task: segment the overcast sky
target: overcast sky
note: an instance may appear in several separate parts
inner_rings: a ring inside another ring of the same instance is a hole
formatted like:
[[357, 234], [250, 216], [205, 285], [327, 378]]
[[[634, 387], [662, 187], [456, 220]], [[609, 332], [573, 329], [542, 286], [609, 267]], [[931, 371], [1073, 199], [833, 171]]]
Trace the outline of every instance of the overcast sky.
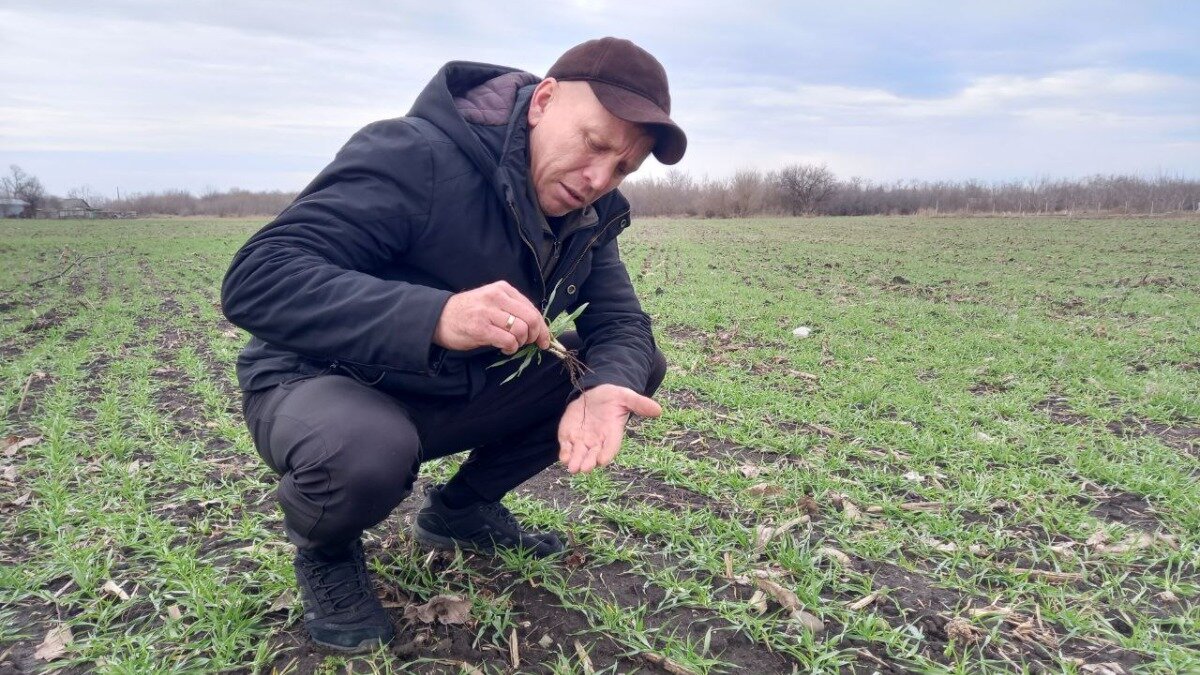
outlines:
[[[439, 66], [450, 59], [500, 63], [542, 74], [562, 51], [584, 40], [609, 34], [632, 39], [659, 57], [671, 78], [674, 117], [690, 136], [689, 152], [679, 167], [696, 175], [722, 176], [742, 167], [772, 168], [795, 161], [826, 163], [840, 177], [996, 180], [1122, 172], [1200, 176], [1200, 2], [1024, 2], [758, 2], [561, 0], [552, 2], [442, 0], [438, 2], [158, 1], [3, 0], [0, 13], [0, 165], [19, 164], [57, 194], [85, 184], [100, 194], [179, 188], [300, 189], [356, 129], [373, 120], [402, 115]], [[650, 159], [641, 173], [665, 171]]]

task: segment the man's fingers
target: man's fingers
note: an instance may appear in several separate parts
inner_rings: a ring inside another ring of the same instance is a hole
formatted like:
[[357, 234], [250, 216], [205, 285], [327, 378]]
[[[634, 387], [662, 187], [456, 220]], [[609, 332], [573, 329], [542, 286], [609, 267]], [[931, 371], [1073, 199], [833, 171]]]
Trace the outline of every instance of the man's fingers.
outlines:
[[578, 473], [582, 465], [583, 459], [586, 455], [587, 451], [586, 447], [580, 442], [575, 442], [572, 446], [572, 451], [570, 459], [567, 466], [567, 470], [571, 473]]
[[659, 417], [662, 412], [662, 406], [652, 399], [635, 393], [630, 390], [626, 390], [626, 394], [624, 402], [625, 406], [633, 413], [643, 417]]
[[501, 293], [518, 297], [523, 297], [519, 291], [508, 282], [503, 280], [499, 280], [490, 285]]
[[[529, 338], [529, 324], [523, 319], [501, 309], [493, 309], [489, 314], [490, 323], [512, 334], [520, 346], [532, 342]], [[511, 328], [508, 324], [508, 317], [513, 316]]]
[[527, 324], [528, 329], [526, 334], [520, 344], [536, 343], [541, 350], [550, 348], [551, 334], [542, 314], [532, 301], [505, 280], [491, 284], [498, 295], [498, 306], [504, 311], [510, 313]]
[[537, 344], [540, 349], [549, 349], [551, 338], [549, 328], [544, 319], [540, 316], [535, 324], [530, 324], [529, 341]]
[[518, 309], [523, 313], [527, 313], [531, 312], [539, 316], [541, 315], [531, 300], [507, 283], [501, 282], [505, 285], [499, 287], [500, 292]]
[[599, 444], [590, 446], [580, 442], [573, 443], [573, 449], [571, 458], [567, 468], [570, 473], [585, 473], [590, 471], [596, 467], [599, 454], [601, 448]]
[[587, 450], [580, 465], [580, 472], [584, 473], [589, 472], [597, 467], [599, 455], [601, 451], [601, 446], [593, 446]]
[[522, 297], [518, 300], [506, 295], [501, 301], [499, 307], [505, 314], [505, 320], [508, 314], [512, 315], [519, 321], [525, 324], [525, 331], [521, 338], [521, 344], [538, 343], [539, 347], [544, 348], [549, 346], [548, 337], [543, 338], [541, 334], [547, 332], [544, 319], [535, 307]]
[[597, 454], [597, 466], [601, 467], [606, 466], [614, 460], [619, 449], [619, 443], [617, 447], [608, 447], [607, 445]]
[[511, 355], [517, 351], [521, 346], [516, 337], [511, 333], [498, 326], [489, 323], [486, 329], [486, 338], [489, 344], [499, 349], [507, 355]]

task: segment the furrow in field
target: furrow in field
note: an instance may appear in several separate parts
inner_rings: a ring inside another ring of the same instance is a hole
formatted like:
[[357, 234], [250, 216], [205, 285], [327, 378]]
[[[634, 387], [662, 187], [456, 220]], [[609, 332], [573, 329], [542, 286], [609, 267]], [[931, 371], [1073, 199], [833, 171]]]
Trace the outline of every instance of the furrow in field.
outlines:
[[1169, 425], [1128, 416], [1118, 421], [1103, 423], [1074, 411], [1063, 396], [1052, 395], [1036, 405], [1035, 409], [1048, 415], [1051, 420], [1062, 425], [1087, 427], [1101, 425], [1112, 434], [1122, 437], [1148, 437], [1155, 438], [1164, 445], [1183, 452], [1200, 460], [1200, 426], [1182, 425]]
[[[134, 358], [139, 347], [128, 313], [114, 304], [82, 311], [28, 354], [45, 371], [41, 387], [30, 387], [27, 393], [34, 403], [9, 417], [10, 428], [24, 429], [41, 434], [43, 440], [16, 457], [24, 492], [17, 510], [5, 518], [7, 529], [15, 535], [5, 540], [7, 562], [26, 568], [30, 585], [17, 589], [12, 597], [27, 622], [29, 638], [12, 646], [17, 663], [34, 664], [32, 654], [42, 636], [59, 621], [95, 623], [94, 600], [104, 579], [93, 582], [93, 576], [116, 574], [126, 568], [121, 543], [125, 538], [115, 521], [127, 520], [137, 505], [124, 500], [139, 500], [145, 492], [133, 487], [122, 491], [116, 486], [132, 479], [125, 463], [133, 456], [122, 414], [126, 409], [122, 379], [127, 361]], [[145, 605], [134, 602], [106, 619], [137, 630]], [[44, 612], [46, 594], [56, 598], [53, 616]], [[77, 633], [77, 640], [86, 641], [88, 633]], [[101, 561], [91, 562], [90, 556], [101, 556]]]
[[[870, 573], [889, 595], [901, 599], [895, 605], [896, 613], [889, 617], [897, 627], [924, 620], [928, 607], [936, 607], [940, 614], [928, 620], [928, 631], [923, 630], [925, 642], [933, 645], [925, 656], [933, 659], [948, 644], [949, 636], [943, 628], [957, 616], [951, 610], [957, 608], [965, 611], [986, 607], [990, 602], [968, 590], [958, 588], [962, 582], [954, 578], [946, 580], [949, 586], [944, 587], [925, 577], [936, 578], [942, 575], [931, 567], [919, 575], [902, 571], [890, 563], [864, 560], [859, 572]], [[1039, 629], [1044, 645], [1059, 645], [1070, 658], [1096, 659], [1098, 643], [1076, 639], [1063, 639], [1069, 632], [1051, 622], [1043, 622]], [[1007, 643], [996, 643], [992, 657], [1005, 658], [1020, 654], [1024, 658], [1050, 659], [1053, 652], [1038, 648], [1026, 633], [1013, 633]], [[672, 491], [671, 506], [661, 508], [701, 508], [713, 506], [694, 497], [681, 496], [678, 488], [667, 486]], [[821, 525], [817, 524], [809, 543], [814, 549], [822, 545]], [[692, 443], [673, 449], [693, 459], [698, 459]], [[932, 502], [922, 502], [922, 496], [907, 495], [900, 503], [918, 506]], [[959, 636], [960, 640], [971, 640], [973, 634], [958, 621], [952, 626], [963, 631]], [[668, 468], [667, 475], [678, 476], [685, 472], [680, 468]], [[1125, 661], [1138, 661], [1138, 657], [1129, 652], [1122, 657]], [[994, 560], [1003, 564], [1003, 551], [995, 551]], [[1027, 563], [1033, 569], [1045, 567], [1043, 562]], [[918, 580], [923, 590], [913, 595]], [[651, 465], [647, 465], [648, 471], [663, 471]], [[650, 492], [668, 491], [655, 486]], [[734, 454], [721, 459], [735, 459], [738, 455]], [[742, 526], [752, 530], [747, 521]], [[1110, 651], [1099, 650], [1110, 657]], [[635, 496], [639, 490], [630, 490]], [[1051, 568], [1045, 574], [1054, 574]]]
[[[713, 658], [752, 672], [789, 671], [794, 663], [780, 654], [773, 653], [738, 630], [715, 610], [672, 599], [673, 589], [653, 581], [671, 578], [677, 583], [709, 585], [680, 569], [681, 561], [643, 546], [627, 548], [628, 540], [618, 543], [590, 502], [567, 484], [566, 473], [554, 467], [518, 488], [519, 510], [549, 511], [575, 540], [567, 557], [549, 568], [558, 579], [553, 605], [564, 605], [574, 610], [560, 609], [552, 611], [523, 602], [519, 604], [520, 610], [533, 617], [536, 628], [559, 622], [571, 625], [590, 626], [593, 631], [603, 628], [594, 624], [615, 612], [637, 622], [637, 633], [617, 638], [625, 650], [637, 647], [637, 635], [644, 634], [647, 645], [660, 645], [659, 649], [668, 650], [677, 642], [699, 644], [707, 640]], [[613, 483], [648, 487], [634, 496], [625, 491], [617, 500], [635, 502], [641, 498], [681, 490], [628, 470], [618, 469]], [[509, 588], [520, 597], [545, 597], [545, 586], [530, 578]], [[400, 529], [406, 529], [418, 502], [410, 498], [393, 518]], [[493, 563], [477, 558], [489, 577], [496, 571]], [[721, 596], [724, 589], [716, 588], [712, 592]], [[563, 642], [552, 632], [556, 644]], [[597, 636], [611, 632], [603, 629]]]
[[[498, 559], [470, 554], [458, 558], [455, 553], [428, 550], [418, 545], [408, 534], [425, 486], [434, 479], [424, 477], [414, 487], [414, 494], [404, 501], [385, 522], [367, 532], [364, 547], [380, 573], [381, 597], [392, 604], [389, 610], [399, 631], [391, 652], [401, 659], [424, 657], [466, 661], [476, 666], [505, 669], [509, 654], [496, 648], [495, 640], [508, 638], [511, 630], [501, 630], [502, 635], [494, 634], [482, 625], [442, 626], [407, 622], [403, 617], [404, 607], [411, 603], [419, 604], [439, 594], [453, 593], [485, 600], [489, 610], [508, 617], [503, 621], [516, 628], [522, 662], [534, 664], [566, 660], [579, 669], [579, 656], [573, 643], [579, 642], [597, 670], [609, 668], [634, 669], [639, 663], [621, 655], [628, 650], [608, 632], [597, 630], [587, 603], [574, 599], [559, 572], [561, 563], [547, 563], [528, 570], [519, 562], [511, 566]], [[536, 479], [523, 487], [540, 493], [540, 486], [552, 481]], [[489, 621], [489, 615], [480, 616], [478, 606], [471, 617], [477, 621]], [[428, 667], [411, 666], [414, 672], [435, 672]], [[540, 644], [544, 636], [549, 636], [549, 646]], [[546, 506], [557, 510], [561, 503]], [[477, 636], [484, 636], [481, 644], [476, 641]]]

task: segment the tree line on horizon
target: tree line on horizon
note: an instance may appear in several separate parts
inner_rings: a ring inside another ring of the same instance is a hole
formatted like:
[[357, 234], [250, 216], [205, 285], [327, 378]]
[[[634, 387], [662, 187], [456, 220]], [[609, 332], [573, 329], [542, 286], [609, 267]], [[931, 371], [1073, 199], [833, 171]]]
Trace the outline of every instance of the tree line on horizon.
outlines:
[[987, 182], [971, 179], [953, 181], [903, 180], [892, 182], [871, 181], [860, 178], [840, 179], [824, 165], [794, 164], [772, 171], [740, 169], [730, 177], [694, 179], [687, 172], [671, 170], [661, 177], [651, 177], [625, 183], [620, 190], [629, 198], [636, 215], [723, 218], [778, 215], [828, 215], [833, 216], [943, 214], [1157, 214], [1200, 211], [1200, 181], [1171, 176], [1097, 175], [1074, 179], [1042, 178], [1030, 181]]
[[[955, 181], [902, 180], [889, 183], [854, 178], [840, 179], [824, 165], [793, 164], [774, 170], [740, 169], [729, 177], [696, 179], [685, 171], [674, 169], [661, 176], [627, 180], [620, 188], [632, 204], [634, 215], [710, 218], [818, 215], [1006, 214], [1161, 214], [1200, 211], [1200, 181], [1173, 176], [1099, 175], [1074, 179], [1041, 178], [1029, 181], [985, 182], [971, 179]], [[293, 191], [209, 190], [197, 195], [185, 189], [126, 194], [119, 199], [109, 199], [85, 187], [69, 190], [64, 198], [46, 194], [37, 178], [13, 165], [9, 175], [0, 179], [0, 198], [18, 198], [30, 204], [25, 216], [55, 211], [68, 199], [84, 199], [91, 208], [151, 215], [237, 217], [270, 216], [279, 213], [297, 196]]]

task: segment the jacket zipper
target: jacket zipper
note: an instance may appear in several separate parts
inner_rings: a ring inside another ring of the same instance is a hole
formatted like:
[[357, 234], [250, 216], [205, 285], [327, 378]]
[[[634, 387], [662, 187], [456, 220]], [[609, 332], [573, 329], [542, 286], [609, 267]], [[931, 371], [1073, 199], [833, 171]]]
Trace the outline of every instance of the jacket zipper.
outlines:
[[586, 253], [607, 230], [611, 225], [619, 219], [628, 215], [629, 211], [619, 214], [613, 218], [591, 239], [568, 271], [561, 278], [565, 279], [571, 275], [581, 262]]
[[544, 315], [547, 309], [547, 295], [545, 281], [542, 274], [540, 261], [536, 249], [526, 236], [514, 201], [511, 196], [511, 190], [506, 195], [508, 205], [512, 213], [519, 234], [522, 240], [527, 246], [531, 252], [537, 268], [537, 277], [539, 281], [541, 289], [541, 311]]
[[368, 381], [358, 372], [354, 369], [342, 363], [338, 360], [333, 360], [328, 369], [330, 373], [335, 370], [340, 369], [344, 371], [354, 379], [361, 383], [365, 384], [369, 386], [374, 386], [380, 383], [386, 375], [386, 371], [381, 372], [379, 376], [373, 381]]

